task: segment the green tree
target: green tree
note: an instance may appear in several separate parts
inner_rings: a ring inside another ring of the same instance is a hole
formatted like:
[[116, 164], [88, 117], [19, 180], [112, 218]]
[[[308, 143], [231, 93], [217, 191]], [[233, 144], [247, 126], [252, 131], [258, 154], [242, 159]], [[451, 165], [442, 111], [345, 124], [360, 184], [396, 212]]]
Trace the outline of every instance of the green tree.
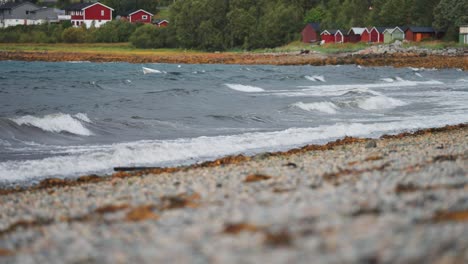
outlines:
[[435, 19], [433, 24], [436, 29], [441, 30], [446, 32], [446, 38], [450, 40], [456, 40], [457, 36], [457, 30], [459, 26], [464, 24], [468, 24], [468, 0], [441, 0], [434, 10], [434, 19]]

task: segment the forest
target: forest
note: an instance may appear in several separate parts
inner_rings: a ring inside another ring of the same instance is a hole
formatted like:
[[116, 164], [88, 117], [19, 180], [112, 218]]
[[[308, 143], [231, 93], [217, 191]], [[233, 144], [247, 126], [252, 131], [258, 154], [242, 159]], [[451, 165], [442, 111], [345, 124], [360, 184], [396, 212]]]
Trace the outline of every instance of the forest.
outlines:
[[99, 28], [72, 28], [66, 24], [59, 25], [19, 26], [1, 30], [0, 42], [125, 42], [130, 41], [134, 46], [142, 48], [170, 48], [174, 47], [212, 51], [217, 50], [270, 48], [280, 46], [300, 38], [300, 32], [307, 22], [319, 22], [322, 29], [347, 29], [351, 27], [378, 26], [400, 26], [404, 25], [425, 26], [432, 26], [437, 30], [446, 32], [446, 40], [456, 40], [459, 26], [468, 23], [468, 0], [296, 0], [170, 0], [162, 1], [141, 0], [137, 1], [119, 0], [105, 0], [101, 2], [116, 9], [116, 13], [133, 8], [142, 8], [152, 12], [157, 12], [158, 6], [169, 5], [169, 28], [158, 28], [151, 25], [134, 25], [120, 21], [113, 21]]

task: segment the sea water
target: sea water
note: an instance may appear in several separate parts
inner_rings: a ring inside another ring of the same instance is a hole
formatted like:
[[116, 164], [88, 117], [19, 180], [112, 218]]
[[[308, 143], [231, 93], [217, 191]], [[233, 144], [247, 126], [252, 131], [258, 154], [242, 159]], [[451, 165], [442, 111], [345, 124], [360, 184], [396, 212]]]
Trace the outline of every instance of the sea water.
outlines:
[[409, 68], [341, 66], [260, 66], [228, 65], [193, 65], [66, 62], [61, 63], [0, 61], [0, 185], [33, 183], [48, 177], [66, 178], [89, 174], [105, 174], [120, 166], [172, 166], [189, 164], [233, 154], [251, 155], [259, 152], [284, 150], [308, 144], [322, 144], [345, 136], [376, 137], [385, 134], [468, 122], [468, 73], [455, 69], [442, 70]]

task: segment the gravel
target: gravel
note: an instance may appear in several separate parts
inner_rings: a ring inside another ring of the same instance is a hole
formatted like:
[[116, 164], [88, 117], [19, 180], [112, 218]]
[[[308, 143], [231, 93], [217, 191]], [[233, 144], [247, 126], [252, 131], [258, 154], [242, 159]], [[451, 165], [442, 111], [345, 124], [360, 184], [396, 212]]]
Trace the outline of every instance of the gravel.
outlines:
[[96, 183], [19, 192], [0, 196], [0, 263], [260, 263], [410, 263], [468, 263], [468, 127], [456, 130], [372, 141], [339, 146], [327, 151], [312, 151], [299, 154], [257, 158], [244, 163], [139, 177], [117, 179]]

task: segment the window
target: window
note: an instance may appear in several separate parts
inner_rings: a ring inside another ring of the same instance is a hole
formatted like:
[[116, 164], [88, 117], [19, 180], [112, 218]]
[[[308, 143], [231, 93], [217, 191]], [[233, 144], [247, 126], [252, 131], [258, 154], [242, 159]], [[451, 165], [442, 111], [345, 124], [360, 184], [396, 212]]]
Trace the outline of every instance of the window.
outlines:
[[142, 19], [145, 20], [149, 17], [146, 15], [142, 15]]
[[101, 10], [101, 16], [104, 16], [104, 10]]

